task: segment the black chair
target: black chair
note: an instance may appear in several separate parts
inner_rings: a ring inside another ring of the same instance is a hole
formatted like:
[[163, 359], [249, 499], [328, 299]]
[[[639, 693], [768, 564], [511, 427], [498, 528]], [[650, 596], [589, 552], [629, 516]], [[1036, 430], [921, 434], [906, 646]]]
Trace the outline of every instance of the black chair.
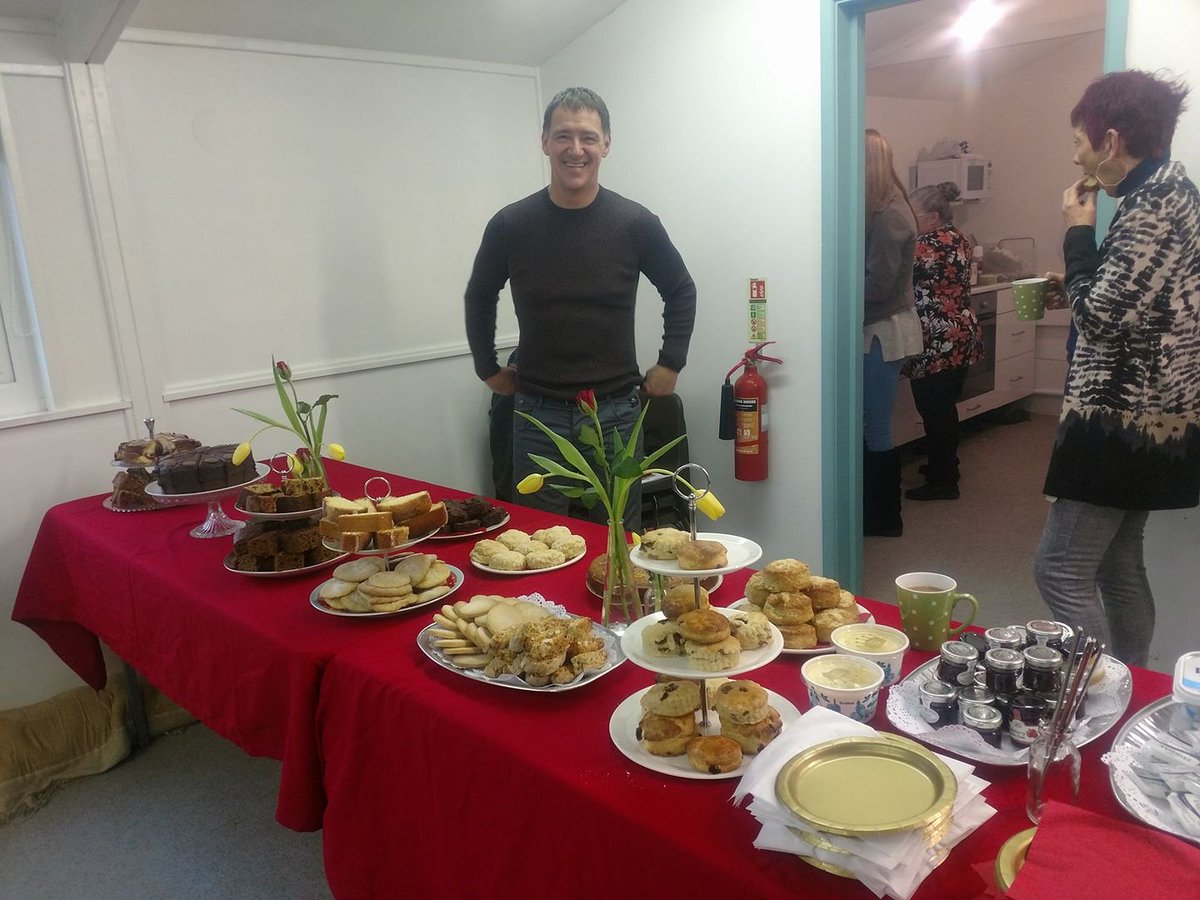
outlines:
[[[643, 482], [641, 505], [643, 530], [666, 527], [672, 527], [685, 530], [689, 527], [687, 503], [675, 493], [671, 479], [663, 477]], [[648, 406], [643, 424], [644, 448], [648, 455], [680, 435], [686, 435], [686, 425], [682, 401], [678, 394], [650, 397], [643, 393], [641, 399]], [[673, 471], [690, 461], [687, 437], [652, 465], [657, 468]]]

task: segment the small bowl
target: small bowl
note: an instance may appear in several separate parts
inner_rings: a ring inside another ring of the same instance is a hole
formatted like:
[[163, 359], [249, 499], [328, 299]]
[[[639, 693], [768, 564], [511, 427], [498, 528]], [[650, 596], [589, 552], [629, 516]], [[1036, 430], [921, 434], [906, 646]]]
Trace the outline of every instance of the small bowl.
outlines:
[[903, 659], [910, 643], [908, 636], [898, 629], [874, 623], [852, 623], [835, 628], [831, 635], [831, 641], [837, 653], [869, 660], [878, 664], [884, 672], [883, 686], [889, 686], [899, 679]]
[[884, 676], [883, 668], [875, 662], [855, 656], [835, 654], [812, 657], [802, 665], [801, 674], [807, 686], [810, 705], [827, 708], [861, 722], [868, 722], [874, 717]]

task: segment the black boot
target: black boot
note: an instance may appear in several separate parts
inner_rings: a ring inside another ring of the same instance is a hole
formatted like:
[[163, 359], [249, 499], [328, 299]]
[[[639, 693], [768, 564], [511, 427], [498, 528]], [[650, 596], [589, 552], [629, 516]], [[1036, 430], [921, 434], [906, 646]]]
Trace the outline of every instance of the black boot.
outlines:
[[901, 511], [901, 457], [898, 447], [884, 452], [863, 451], [863, 536], [901, 537], [903, 530]]

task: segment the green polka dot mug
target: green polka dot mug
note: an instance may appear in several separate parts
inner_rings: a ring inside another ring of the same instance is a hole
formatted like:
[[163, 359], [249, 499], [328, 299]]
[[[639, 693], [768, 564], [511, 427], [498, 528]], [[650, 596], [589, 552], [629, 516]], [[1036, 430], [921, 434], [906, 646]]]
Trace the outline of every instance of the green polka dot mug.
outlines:
[[[948, 576], [929, 572], [913, 572], [896, 577], [897, 596], [903, 630], [916, 650], [937, 651], [945, 641], [957, 638], [977, 617], [980, 608], [974, 595], [957, 591], [957, 582]], [[956, 628], [949, 627], [955, 606], [964, 601], [970, 606], [969, 613]]]
[[1040, 277], [1031, 278], [1015, 280], [1012, 284], [1014, 305], [1017, 319], [1025, 321], [1040, 320], [1045, 316], [1045, 307], [1049, 286], [1048, 278]]

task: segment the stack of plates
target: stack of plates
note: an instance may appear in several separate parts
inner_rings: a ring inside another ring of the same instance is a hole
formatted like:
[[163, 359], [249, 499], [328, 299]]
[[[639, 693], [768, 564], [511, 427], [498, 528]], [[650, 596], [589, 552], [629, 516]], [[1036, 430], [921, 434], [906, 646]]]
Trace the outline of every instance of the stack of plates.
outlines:
[[947, 856], [951, 847], [995, 813], [980, 796], [987, 783], [974, 776], [968, 764], [942, 757], [904, 737], [882, 733], [819, 707], [805, 714], [751, 764], [735, 796], [752, 795], [750, 810], [762, 824], [756, 847], [794, 853], [813, 866], [840, 876], [859, 879], [881, 897], [885, 892], [901, 900], [911, 896], [924, 878]]

